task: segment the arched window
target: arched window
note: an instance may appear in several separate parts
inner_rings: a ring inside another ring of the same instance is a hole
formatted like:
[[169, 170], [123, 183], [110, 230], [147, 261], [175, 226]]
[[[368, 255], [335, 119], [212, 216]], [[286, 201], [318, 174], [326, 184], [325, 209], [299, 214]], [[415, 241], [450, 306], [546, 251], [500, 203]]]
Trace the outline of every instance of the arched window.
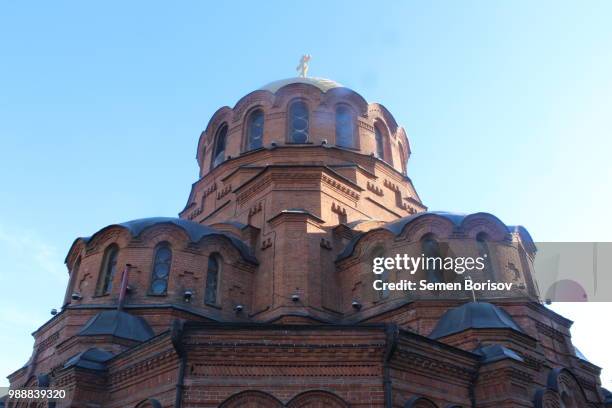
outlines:
[[73, 294], [75, 284], [80, 266], [81, 262], [80, 256], [75, 262], [72, 267], [70, 271], [69, 283], [65, 294], [64, 305], [65, 306], [69, 304], [71, 300], [72, 292]]
[[492, 261], [488, 242], [490, 237], [484, 232], [479, 232], [476, 237], [476, 240], [478, 249], [479, 257], [484, 258], [484, 270], [483, 272], [493, 278], [495, 277], [495, 273]]
[[215, 146], [213, 151], [213, 155], [211, 161], [211, 169], [216, 167], [220, 164], [225, 160], [225, 155], [226, 141], [228, 129], [227, 124], [223, 124], [217, 131], [215, 138]]
[[384, 160], [384, 137], [379, 125], [374, 126], [375, 131], [376, 153], [376, 157], [382, 160]]
[[336, 109], [336, 145], [346, 147], [355, 147], [354, 134], [354, 116], [351, 108], [345, 105], [339, 105]]
[[205, 303], [211, 305], [217, 305], [219, 298], [218, 294], [219, 290], [219, 278], [221, 271], [221, 259], [220, 255], [216, 254], [211, 254], [208, 259], [208, 263], [206, 279], [205, 296]]
[[429, 281], [432, 282], [444, 282], [443, 269], [443, 259], [440, 246], [434, 235], [430, 233], [427, 233], [421, 239], [421, 250], [424, 257], [423, 268]]
[[114, 276], [116, 272], [118, 252], [119, 252], [118, 245], [112, 244], [107, 247], [104, 254], [103, 261], [99, 277], [97, 289], [97, 295], [105, 295], [110, 293], [112, 289], [112, 283]]
[[288, 138], [290, 143], [307, 143], [309, 136], [309, 114], [308, 107], [304, 101], [297, 101], [292, 103], [289, 110], [289, 136]]
[[264, 114], [261, 109], [257, 109], [250, 114], [247, 121], [247, 150], [252, 150], [257, 149], [262, 147], [263, 143], [264, 118]]
[[[384, 283], [389, 283], [390, 276], [389, 275], [389, 270], [385, 268], [381, 274], [374, 274], [374, 280], [380, 280]], [[376, 290], [371, 288], [377, 292], [374, 300], [379, 300], [388, 298], [390, 294], [388, 287], [384, 286], [382, 290]], [[385, 257], [384, 248], [380, 247], [376, 247], [372, 252], [371, 259], [372, 257], [372, 264], [374, 263], [374, 259], [379, 257], [383, 258]]]
[[405, 176], [407, 172], [407, 160], [404, 151], [403, 145], [400, 143], [398, 143], [399, 153], [400, 160], [402, 172]]
[[172, 259], [172, 252], [168, 243], [162, 243], [157, 246], [154, 257], [151, 276], [150, 293], [154, 295], [165, 295], [168, 287], [168, 281]]

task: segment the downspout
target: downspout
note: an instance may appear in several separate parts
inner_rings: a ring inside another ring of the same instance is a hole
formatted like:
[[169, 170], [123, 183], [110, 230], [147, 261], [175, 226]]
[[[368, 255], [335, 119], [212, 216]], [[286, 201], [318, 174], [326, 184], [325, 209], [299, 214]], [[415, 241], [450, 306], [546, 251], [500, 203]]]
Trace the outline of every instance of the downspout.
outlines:
[[471, 408], [476, 408], [476, 397], [475, 392], [476, 382], [479, 376], [480, 366], [481, 368], [481, 364], [482, 363], [478, 362], [474, 373], [471, 378], [468, 390], [471, 403]]
[[396, 349], [399, 335], [399, 331], [398, 327], [395, 323], [385, 324], [385, 335], [386, 339], [384, 356], [383, 359], [383, 380], [384, 394], [385, 408], [393, 408], [392, 382], [391, 380], [389, 363]]
[[174, 348], [180, 359], [176, 390], [175, 402], [174, 407], [176, 408], [180, 408], [182, 404], [182, 399], [184, 387], [184, 380], [187, 357], [183, 343], [183, 336], [184, 332], [183, 323], [181, 320], [175, 319], [172, 325], [171, 340]]

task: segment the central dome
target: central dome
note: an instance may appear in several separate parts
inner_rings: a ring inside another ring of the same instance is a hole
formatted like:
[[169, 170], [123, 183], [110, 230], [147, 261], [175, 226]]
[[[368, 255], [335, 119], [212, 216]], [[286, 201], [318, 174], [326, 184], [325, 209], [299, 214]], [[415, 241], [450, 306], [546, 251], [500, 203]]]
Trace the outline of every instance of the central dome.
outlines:
[[324, 78], [312, 77], [294, 77], [285, 79], [274, 81], [260, 88], [262, 90], [266, 90], [275, 93], [281, 88], [287, 85], [296, 83], [300, 83], [312, 85], [320, 89], [324, 93], [333, 88], [343, 87], [344, 86], [332, 80]]

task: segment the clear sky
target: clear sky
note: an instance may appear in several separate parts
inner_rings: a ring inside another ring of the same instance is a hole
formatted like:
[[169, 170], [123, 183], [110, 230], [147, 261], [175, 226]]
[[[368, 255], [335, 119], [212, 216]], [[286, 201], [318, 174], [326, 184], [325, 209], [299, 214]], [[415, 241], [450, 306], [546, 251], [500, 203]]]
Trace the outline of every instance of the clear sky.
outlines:
[[[32, 350], [31, 332], [50, 317], [49, 309], [60, 308], [67, 276], [62, 260], [75, 237], [89, 235], [107, 224], [148, 216], [175, 216], [186, 203], [191, 183], [197, 179], [196, 142], [216, 108], [234, 104], [240, 97], [272, 80], [291, 76], [302, 52], [312, 54], [310, 75], [331, 78], [361, 93], [368, 100], [383, 103], [408, 132], [413, 153], [407, 168], [421, 197], [431, 210], [492, 212], [508, 224], [523, 224], [538, 241], [612, 241], [612, 219], [609, 215], [612, 186], [612, 1], [517, 1], [357, 2], [308, 1], [300, 2], [214, 2], [192, 1], [0, 2], [0, 314], [0, 385], [8, 384], [3, 377], [25, 364]], [[582, 306], [557, 305], [567, 317], [576, 321], [573, 331], [576, 344], [593, 363], [607, 368], [601, 381], [612, 390], [611, 303]]]

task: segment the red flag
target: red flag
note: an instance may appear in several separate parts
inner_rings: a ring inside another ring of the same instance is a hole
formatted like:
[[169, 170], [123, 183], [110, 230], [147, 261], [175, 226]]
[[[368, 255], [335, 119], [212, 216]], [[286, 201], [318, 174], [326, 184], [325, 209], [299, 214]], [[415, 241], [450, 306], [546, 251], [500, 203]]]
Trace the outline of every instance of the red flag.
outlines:
[[129, 270], [131, 267], [131, 265], [127, 263], [123, 271], [120, 289], [118, 305], [118, 310], [122, 310], [124, 305], [125, 299], [127, 293], [128, 285], [128, 276]]

